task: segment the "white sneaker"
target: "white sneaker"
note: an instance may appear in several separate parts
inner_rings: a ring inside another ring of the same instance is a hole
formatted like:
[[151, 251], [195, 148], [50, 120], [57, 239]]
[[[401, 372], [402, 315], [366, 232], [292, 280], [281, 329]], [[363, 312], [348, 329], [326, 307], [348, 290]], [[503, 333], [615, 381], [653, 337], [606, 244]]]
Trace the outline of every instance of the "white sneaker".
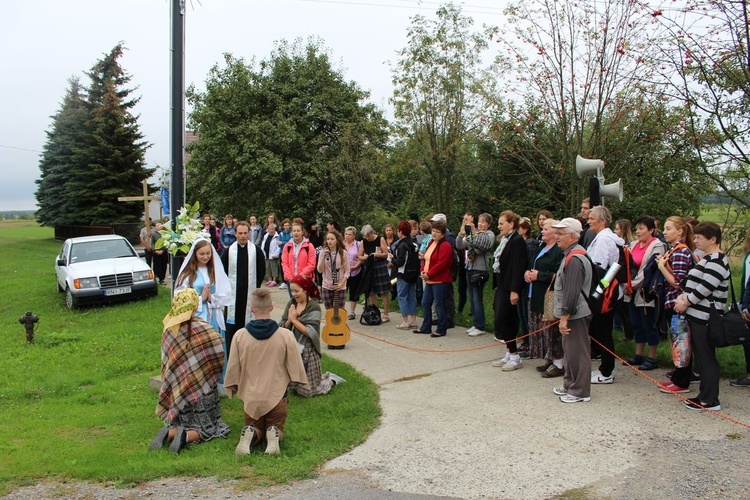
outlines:
[[476, 331], [476, 328], [473, 326], [472, 326], [466, 330], [466, 333], [471, 336], [472, 332]]
[[279, 286], [279, 289], [284, 290], [288, 288], [287, 284], [285, 282], [283, 283]]
[[509, 360], [502, 368], [502, 371], [513, 371], [522, 368], [522, 361], [520, 358], [516, 360], [514, 359]]
[[565, 390], [564, 386], [560, 385], [562, 386], [557, 386], [552, 389], [552, 392], [556, 395], [560, 396], [564, 396], [567, 395], [567, 391]]
[[503, 367], [506, 363], [510, 361], [510, 357], [506, 357], [498, 359], [492, 362], [492, 366], [495, 367]]
[[614, 380], [614, 372], [608, 377], [603, 376], [599, 370], [595, 370], [591, 372], [591, 384], [613, 384]]
[[264, 454], [274, 454], [272, 455], [280, 454], [280, 445], [279, 447], [280, 434], [279, 429], [275, 426], [272, 425], [267, 429], [266, 434], [267, 446]]
[[237, 446], [236, 445], [235, 454], [238, 455], [247, 455], [251, 454], [252, 450], [252, 443], [255, 437], [255, 430], [254, 426], [251, 425], [243, 427], [241, 434], [241, 437]]
[[329, 373], [329, 378], [334, 381], [336, 385], [338, 385], [346, 382], [346, 380], [342, 377], [334, 373], [330, 372]]
[[559, 397], [560, 401], [564, 403], [573, 403], [586, 402], [590, 401], [591, 397], [579, 397], [568, 394]]
[[468, 332], [468, 336], [475, 337], [485, 334], [485, 331], [476, 329], [472, 330], [474, 331]]

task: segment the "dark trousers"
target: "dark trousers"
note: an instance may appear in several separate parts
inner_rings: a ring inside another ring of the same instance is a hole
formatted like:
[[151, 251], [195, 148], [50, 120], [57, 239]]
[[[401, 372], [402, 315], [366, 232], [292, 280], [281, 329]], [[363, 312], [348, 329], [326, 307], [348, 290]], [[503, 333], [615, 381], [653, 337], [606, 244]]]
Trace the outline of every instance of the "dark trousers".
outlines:
[[236, 332], [240, 329], [244, 328], [244, 325], [240, 325], [232, 324], [227, 322], [225, 325], [226, 330], [225, 331], [225, 342], [226, 342], [225, 346], [226, 360], [228, 360], [233, 337]]
[[144, 250], [144, 254], [145, 260], [148, 266], [151, 267], [152, 265], [153, 258], [154, 254], [153, 250]]
[[276, 426], [279, 430], [279, 439], [283, 440], [283, 432], [288, 413], [288, 399], [284, 396], [274, 408], [264, 415], [257, 419], [251, 417], [245, 413], [245, 425], [254, 425], [256, 433], [252, 443], [262, 442], [265, 438], [266, 430], [271, 426]]
[[688, 318], [688, 326], [690, 331], [691, 345], [693, 351], [693, 355], [701, 369], [700, 389], [698, 397], [701, 403], [709, 405], [713, 405], [718, 403], [720, 376], [720, 367], [715, 352], [715, 348], [709, 343], [709, 331], [707, 325], [700, 324]]
[[518, 331], [519, 322], [517, 305], [512, 305], [510, 298], [511, 291], [496, 289], [494, 300], [494, 333], [496, 338], [505, 341], [508, 352], [514, 355], [517, 351], [517, 347], [515, 339]]
[[616, 315], [615, 322], [619, 318], [621, 322], [622, 329], [626, 340], [633, 340], [634, 337], [633, 328], [630, 317], [629, 310], [629, 303], [621, 301], [616, 308]]
[[[466, 304], [467, 304], [468, 298], [467, 270], [463, 268], [460, 269], [457, 277], [458, 287], [458, 302], [457, 309], [459, 313], [462, 313]], [[472, 306], [471, 302], [469, 302], [470, 307], [470, 311], [474, 311], [471, 308]]]
[[445, 310], [446, 296], [449, 289], [452, 289], [452, 284], [448, 283], [425, 284], [422, 303], [423, 321], [420, 330], [424, 332], [431, 332], [432, 324], [432, 315], [431, 313], [433, 301], [435, 302], [437, 311], [437, 324], [436, 333], [443, 335], [447, 333], [448, 322], [447, 319], [447, 311]]
[[455, 310], [454, 287], [452, 282], [447, 285], [447, 290], [445, 294], [444, 309], [445, 307], [448, 328], [451, 328], [455, 326]]
[[745, 356], [746, 370], [747, 373], [750, 374], [750, 344], [745, 343], [747, 344], [743, 344], [744, 356]]
[[155, 253], [153, 259], [153, 267], [154, 273], [157, 279], [161, 282], [163, 282], [166, 276], [167, 269], [169, 260], [169, 255], [167, 251], [163, 249], [162, 253]]
[[609, 353], [615, 353], [613, 337], [613, 327], [614, 311], [606, 313], [595, 314], [591, 323], [589, 333], [591, 337], [600, 343], [605, 349], [601, 349], [601, 362], [599, 370], [603, 376], [608, 377], [611, 375], [614, 369], [614, 355]]

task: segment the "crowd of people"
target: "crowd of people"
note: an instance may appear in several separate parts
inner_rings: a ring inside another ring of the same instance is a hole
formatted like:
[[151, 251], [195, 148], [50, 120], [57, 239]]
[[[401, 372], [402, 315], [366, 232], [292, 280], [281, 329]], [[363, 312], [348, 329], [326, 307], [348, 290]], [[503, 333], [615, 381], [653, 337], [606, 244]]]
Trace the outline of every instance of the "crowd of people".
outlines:
[[[152, 443], [152, 449], [169, 444], [176, 453], [188, 443], [226, 435], [227, 429], [220, 418], [218, 394], [237, 395], [245, 401], [245, 424], [236, 453], [247, 454], [255, 443], [266, 440], [268, 453], [278, 453], [286, 415], [288, 389], [304, 397], [323, 395], [346, 380], [321, 368], [321, 308], [342, 307], [348, 320], [354, 320], [360, 298], [372, 306], [382, 301], [381, 322], [390, 322], [391, 299], [397, 300], [402, 322], [394, 328], [439, 339], [455, 326], [455, 315], [468, 306], [473, 324], [465, 332], [473, 338], [491, 331], [506, 348], [504, 356], [490, 363], [506, 372], [522, 369], [525, 359], [538, 358], [545, 361], [536, 368], [544, 378], [563, 378], [552, 390], [565, 404], [590, 401], [591, 385], [615, 383], [614, 325], [622, 327], [626, 341], [634, 341], [635, 354], [624, 362], [645, 371], [658, 368], [657, 347], [663, 339], [690, 339], [659, 391], [667, 393], [688, 393], [692, 382], [700, 383], [698, 396], [685, 401], [686, 409], [719, 411], [719, 364], [709, 340], [708, 319], [711, 307], [724, 311], [730, 277], [728, 257], [721, 251], [722, 233], [718, 224], [675, 216], [667, 218], [662, 232], [656, 219], [644, 215], [633, 223], [624, 219], [614, 221], [606, 206], [593, 206], [585, 199], [577, 216], [556, 219], [551, 211], [541, 210], [533, 221], [508, 210], [499, 214], [495, 227], [492, 214], [464, 214], [457, 232], [450, 231], [446, 214], [437, 213], [384, 226], [382, 236], [370, 225], [343, 228], [333, 219], [322, 232], [315, 221], [278, 219], [272, 212], [261, 225], [254, 215], [245, 223], [227, 215], [221, 227], [208, 215], [204, 222], [210, 237], [195, 244], [182, 265], [176, 284], [175, 304], [164, 322], [162, 386], [157, 414], [166, 422]], [[605, 310], [591, 296], [596, 286], [610, 287], [602, 279], [607, 270], [621, 265], [625, 254], [632, 279], [614, 285], [616, 304]], [[202, 335], [212, 342], [212, 363], [207, 372], [198, 358], [187, 358], [192, 335]], [[271, 301], [266, 288], [285, 287], [290, 297], [279, 323], [270, 320]], [[750, 235], [746, 243], [742, 280], [743, 313], [750, 322], [750, 287], [745, 283], [750, 265]], [[483, 293], [488, 283], [493, 287], [493, 325], [487, 325]], [[750, 347], [746, 346], [748, 376], [730, 382], [735, 386], [750, 387]], [[664, 287], [656, 297], [650, 287], [657, 272]], [[207, 331], [214, 330], [226, 347], [218, 357], [219, 347]], [[215, 366], [217, 357], [227, 360], [219, 371]], [[417, 322], [417, 303], [422, 305], [422, 321]], [[214, 416], [196, 419], [195, 412]], [[181, 373], [191, 380], [179, 380]]]

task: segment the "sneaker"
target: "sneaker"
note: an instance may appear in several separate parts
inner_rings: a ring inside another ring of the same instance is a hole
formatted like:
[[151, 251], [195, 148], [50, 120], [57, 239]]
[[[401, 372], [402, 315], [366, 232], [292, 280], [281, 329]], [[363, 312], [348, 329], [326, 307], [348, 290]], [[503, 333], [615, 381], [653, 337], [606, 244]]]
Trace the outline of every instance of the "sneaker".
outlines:
[[690, 384], [700, 384], [700, 374], [692, 373], [691, 375]]
[[278, 287], [283, 290], [284, 290], [288, 288], [288, 286], [285, 282], [283, 283]]
[[690, 388], [684, 388], [677, 386], [671, 382], [659, 382], [658, 385], [660, 391], [664, 393], [686, 393], [690, 392]]
[[548, 369], [554, 364], [551, 360], [547, 360], [544, 364], [536, 367], [536, 370], [541, 373], [545, 372]]
[[560, 386], [553, 387], [552, 392], [556, 395], [560, 396], [564, 396], [567, 395], [567, 391], [562, 385]]
[[564, 375], [564, 369], [561, 369], [554, 365], [547, 370], [543, 372], [542, 372], [541, 376], [544, 378], [552, 378], [559, 377]]
[[243, 427], [238, 445], [236, 446], [235, 453], [237, 455], [250, 455], [252, 451], [252, 446], [255, 436], [255, 428], [252, 424], [247, 426]]
[[471, 335], [471, 333], [477, 330], [474, 326], [472, 326], [466, 330], [466, 333], [469, 335]]
[[348, 319], [350, 320], [354, 320], [355, 318], [355, 313], [351, 312], [348, 315]]
[[499, 359], [492, 362], [492, 366], [495, 367], [503, 367], [506, 363], [510, 361], [510, 357], [504, 357]]
[[472, 332], [468, 333], [469, 336], [474, 337], [480, 336], [486, 333], [485, 332], [485, 331], [477, 329], [474, 329]]
[[346, 380], [342, 377], [334, 373], [330, 372], [329, 373], [329, 378], [336, 383], [334, 385], [338, 385], [346, 382]]
[[502, 371], [513, 371], [522, 368], [522, 360], [520, 359], [517, 360], [511, 359], [502, 366]]
[[700, 402], [699, 397], [689, 398], [691, 399], [686, 400], [685, 405], [686, 409], [693, 411], [705, 411], [703, 410], [719, 411], [721, 410], [721, 406], [719, 402], [713, 405], [708, 405]]
[[271, 280], [268, 285], [270, 287], [275, 287], [277, 286], [277, 282], [272, 280]]
[[573, 403], [586, 402], [590, 401], [591, 397], [580, 397], [574, 396], [570, 394], [566, 394], [559, 397], [560, 401], [564, 403]]
[[265, 452], [265, 454], [275, 455], [280, 454], [279, 439], [280, 441], [280, 432], [277, 427], [272, 425], [267, 429], [266, 434], [267, 446]]
[[271, 282], [270, 280], [266, 282], [265, 285], [265, 286], [270, 287]]
[[743, 387], [750, 388], [750, 376], [746, 376], [743, 378], [731, 380], [729, 381], [730, 385], [736, 387]]
[[591, 372], [591, 384], [612, 384], [614, 381], [614, 372], [609, 376], [605, 376], [598, 370], [596, 370]]

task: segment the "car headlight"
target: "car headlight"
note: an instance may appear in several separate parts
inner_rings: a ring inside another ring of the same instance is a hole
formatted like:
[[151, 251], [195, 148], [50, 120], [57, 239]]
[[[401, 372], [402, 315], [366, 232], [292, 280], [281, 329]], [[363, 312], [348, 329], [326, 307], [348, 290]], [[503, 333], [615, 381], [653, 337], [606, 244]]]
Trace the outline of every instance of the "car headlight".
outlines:
[[98, 280], [95, 276], [91, 278], [83, 278], [74, 280], [74, 286], [76, 289], [95, 288], [99, 287]]
[[154, 277], [152, 269], [147, 271], [138, 271], [133, 273], [133, 277], [134, 281], [140, 281], [153, 280]]

